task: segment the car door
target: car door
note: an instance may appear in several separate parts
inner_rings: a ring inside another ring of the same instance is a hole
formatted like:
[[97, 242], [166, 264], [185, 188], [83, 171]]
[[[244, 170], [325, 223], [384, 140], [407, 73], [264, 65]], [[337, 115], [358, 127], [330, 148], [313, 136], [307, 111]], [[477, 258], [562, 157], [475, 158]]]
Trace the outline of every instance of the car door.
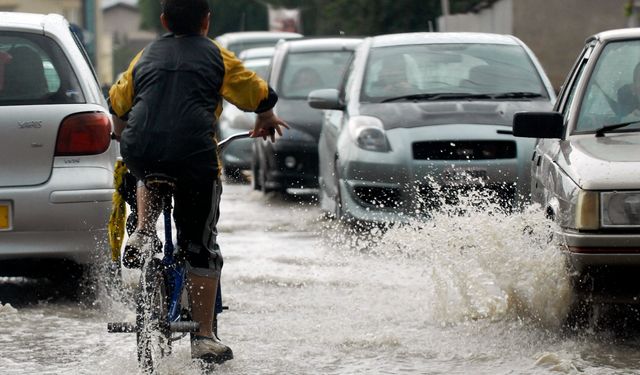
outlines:
[[323, 120], [318, 149], [319, 153], [319, 182], [321, 187], [329, 197], [337, 197], [337, 188], [336, 161], [339, 157], [337, 149], [337, 142], [340, 131], [344, 128], [346, 105], [345, 94], [346, 88], [351, 80], [354, 67], [353, 58], [348, 66], [342, 81], [343, 82], [339, 90], [339, 96], [345, 105], [345, 108], [341, 110], [325, 110]]
[[[538, 139], [532, 159], [532, 201], [537, 202], [546, 207], [550, 207], [552, 211], [560, 204], [558, 199], [562, 199], [559, 195], [558, 189], [562, 187], [561, 180], [562, 173], [558, 170], [557, 159], [560, 155], [562, 143], [567, 141], [561, 139]], [[594, 43], [589, 43], [583, 50], [576, 61], [564, 85], [556, 102], [555, 110], [563, 115], [565, 130], [571, 119], [572, 112], [571, 110], [578, 95], [579, 87], [585, 73], [588, 62], [595, 45]]]

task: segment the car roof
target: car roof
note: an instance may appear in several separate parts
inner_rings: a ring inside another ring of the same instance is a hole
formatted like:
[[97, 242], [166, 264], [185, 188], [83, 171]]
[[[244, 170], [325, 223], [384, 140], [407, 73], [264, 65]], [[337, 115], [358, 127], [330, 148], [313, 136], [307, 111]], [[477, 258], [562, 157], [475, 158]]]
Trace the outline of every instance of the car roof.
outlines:
[[222, 34], [215, 38], [215, 39], [220, 41], [224, 41], [228, 43], [232, 43], [241, 41], [258, 40], [275, 40], [287, 38], [299, 38], [303, 36], [297, 33], [287, 32], [256, 31], [248, 31], [246, 32], [234, 32]]
[[0, 12], [0, 28], [5, 29], [11, 29], [26, 30], [42, 32], [47, 31], [54, 32], [60, 29], [68, 29], [69, 25], [62, 15], [54, 14], [41, 14], [31, 13], [9, 12]]
[[518, 39], [510, 35], [506, 35], [487, 33], [461, 32], [421, 32], [417, 33], [408, 33], [390, 34], [371, 37], [371, 47], [381, 47], [401, 45], [424, 44], [441, 44], [462, 43], [497, 44], [518, 45]]
[[330, 51], [340, 49], [353, 50], [361, 43], [363, 39], [357, 38], [350, 38], [333, 37], [329, 38], [321, 38], [299, 39], [291, 40], [278, 44], [276, 48], [287, 48], [289, 52], [296, 52], [319, 51], [327, 50]]
[[604, 42], [612, 40], [623, 39], [627, 39], [640, 38], [640, 28], [627, 28], [623, 29], [615, 29], [603, 31], [592, 36], [587, 38], [586, 42], [593, 40], [599, 40]]
[[271, 57], [274, 53], [275, 47], [261, 47], [257, 48], [253, 48], [247, 49], [242, 51], [238, 56], [241, 60], [252, 59], [263, 58], [267, 58]]

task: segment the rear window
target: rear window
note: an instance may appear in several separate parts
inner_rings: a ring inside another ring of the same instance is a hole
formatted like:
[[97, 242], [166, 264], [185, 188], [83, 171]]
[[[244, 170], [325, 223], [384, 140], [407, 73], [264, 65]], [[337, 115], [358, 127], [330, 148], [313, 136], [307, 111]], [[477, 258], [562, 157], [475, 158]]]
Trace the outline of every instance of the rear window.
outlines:
[[280, 79], [277, 90], [279, 96], [288, 99], [306, 99], [309, 93], [314, 90], [321, 89], [336, 89], [339, 87], [345, 71], [353, 53], [352, 51], [324, 51], [318, 52], [290, 53], [287, 57]]
[[58, 104], [85, 103], [85, 99], [79, 86], [77, 78], [63, 52], [54, 40], [42, 35], [28, 33], [0, 31], [0, 106], [5, 105]]

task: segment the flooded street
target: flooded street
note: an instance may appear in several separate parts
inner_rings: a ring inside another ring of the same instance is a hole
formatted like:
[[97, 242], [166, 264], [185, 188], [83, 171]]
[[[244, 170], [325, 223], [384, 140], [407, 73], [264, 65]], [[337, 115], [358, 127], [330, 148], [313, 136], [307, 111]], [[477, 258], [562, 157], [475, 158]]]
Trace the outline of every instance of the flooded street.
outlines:
[[[234, 350], [235, 359], [217, 368], [216, 373], [229, 374], [640, 374], [640, 326], [638, 316], [628, 308], [608, 315], [616, 316], [602, 326], [576, 333], [563, 330], [561, 325], [570, 297], [569, 283], [561, 255], [549, 240], [551, 230], [541, 215], [531, 210], [507, 216], [481, 209], [457, 216], [437, 215], [431, 220], [381, 232], [377, 229], [355, 235], [353, 229], [324, 218], [311, 195], [294, 197], [264, 196], [243, 184], [225, 184], [219, 239], [225, 259], [222, 284], [224, 304], [230, 308], [220, 316], [219, 337]], [[0, 373], [5, 374], [138, 374], [134, 334], [107, 334], [107, 321], [134, 321], [134, 310], [127, 302], [100, 295], [95, 305], [80, 304], [62, 297], [48, 299], [40, 297], [56, 285], [20, 278], [4, 278], [0, 284]], [[160, 364], [160, 374], [200, 374], [200, 368], [190, 361], [188, 340], [179, 340], [173, 354]], [[132, 286], [137, 279], [136, 271], [123, 270], [125, 285]]]

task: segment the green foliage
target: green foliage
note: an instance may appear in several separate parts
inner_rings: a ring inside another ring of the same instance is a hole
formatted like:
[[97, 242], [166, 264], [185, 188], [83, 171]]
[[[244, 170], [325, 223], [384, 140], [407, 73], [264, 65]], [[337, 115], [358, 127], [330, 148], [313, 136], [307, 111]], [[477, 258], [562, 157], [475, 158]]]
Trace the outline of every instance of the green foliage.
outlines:
[[[209, 0], [213, 13], [210, 34], [214, 36], [227, 32], [249, 30], [266, 30], [268, 26], [266, 3], [291, 8], [299, 7], [302, 11], [303, 32], [307, 35], [336, 35], [342, 33], [349, 35], [374, 35], [387, 33], [435, 30], [437, 17], [441, 15], [441, 0], [233, 0]], [[142, 15], [142, 26], [147, 29], [162, 31], [159, 20], [160, 9], [159, 0], [138, 0]], [[481, 0], [450, 0], [451, 13], [464, 12]]]

